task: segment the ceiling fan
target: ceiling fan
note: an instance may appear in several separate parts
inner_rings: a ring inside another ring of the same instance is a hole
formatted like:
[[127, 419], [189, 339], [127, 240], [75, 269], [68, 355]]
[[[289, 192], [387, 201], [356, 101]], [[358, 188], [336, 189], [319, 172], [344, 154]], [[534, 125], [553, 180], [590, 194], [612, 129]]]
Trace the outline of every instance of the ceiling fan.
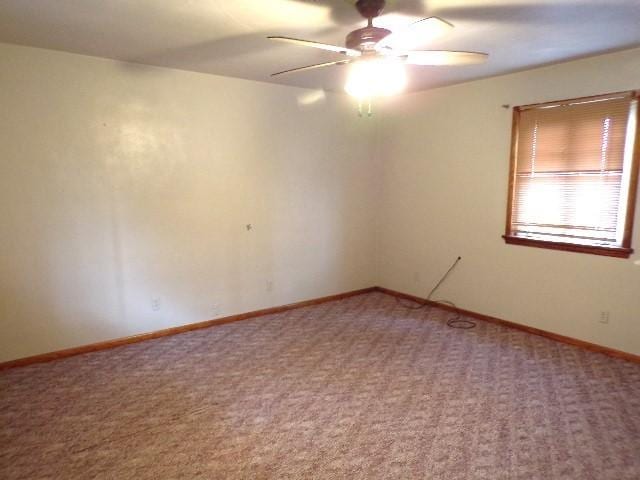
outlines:
[[418, 21], [399, 31], [395, 32], [373, 25], [373, 20], [380, 15], [385, 6], [385, 0], [357, 0], [355, 7], [362, 16], [367, 19], [367, 26], [350, 32], [346, 38], [345, 47], [281, 36], [268, 36], [269, 39], [338, 53], [349, 58], [336, 61], [316, 64], [285, 70], [271, 75], [276, 76], [338, 65], [351, 64], [351, 70], [345, 88], [348, 93], [361, 99], [390, 95], [400, 92], [406, 84], [405, 64], [427, 66], [465, 65], [482, 63], [487, 60], [488, 54], [479, 52], [438, 50], [412, 50], [411, 46], [419, 45], [443, 34], [452, 29], [453, 25], [437, 17], [429, 17]]

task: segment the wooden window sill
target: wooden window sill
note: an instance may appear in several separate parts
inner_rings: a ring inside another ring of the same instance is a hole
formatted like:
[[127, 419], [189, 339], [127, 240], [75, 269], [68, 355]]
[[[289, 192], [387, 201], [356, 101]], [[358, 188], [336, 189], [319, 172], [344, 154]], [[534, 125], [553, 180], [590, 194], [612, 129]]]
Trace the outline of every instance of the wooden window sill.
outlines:
[[629, 258], [633, 252], [633, 248], [582, 245], [563, 242], [547, 241], [528, 238], [518, 237], [503, 234], [503, 238], [507, 244], [521, 245], [526, 246], [583, 253], [622, 258]]

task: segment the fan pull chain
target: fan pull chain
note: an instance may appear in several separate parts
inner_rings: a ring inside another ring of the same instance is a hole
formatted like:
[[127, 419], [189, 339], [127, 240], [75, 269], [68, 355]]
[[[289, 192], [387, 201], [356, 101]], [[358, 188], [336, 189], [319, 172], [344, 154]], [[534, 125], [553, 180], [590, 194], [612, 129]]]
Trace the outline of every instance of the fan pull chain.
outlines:
[[[373, 114], [372, 109], [372, 102], [371, 97], [367, 97], [366, 101], [368, 105], [367, 112], [367, 117], [372, 117]], [[359, 98], [358, 105], [358, 113], [359, 117], [363, 117], [363, 100]]]

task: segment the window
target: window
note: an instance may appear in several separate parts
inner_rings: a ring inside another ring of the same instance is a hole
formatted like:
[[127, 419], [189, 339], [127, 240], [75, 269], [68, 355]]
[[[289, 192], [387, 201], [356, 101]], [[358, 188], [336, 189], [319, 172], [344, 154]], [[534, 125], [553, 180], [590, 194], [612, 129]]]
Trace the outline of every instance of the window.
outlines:
[[507, 243], [575, 251], [628, 258], [633, 251], [631, 247], [632, 225], [636, 200], [640, 151], [640, 130], [637, 126], [639, 115], [639, 92], [625, 92], [514, 108], [512, 148], [506, 233], [503, 237]]

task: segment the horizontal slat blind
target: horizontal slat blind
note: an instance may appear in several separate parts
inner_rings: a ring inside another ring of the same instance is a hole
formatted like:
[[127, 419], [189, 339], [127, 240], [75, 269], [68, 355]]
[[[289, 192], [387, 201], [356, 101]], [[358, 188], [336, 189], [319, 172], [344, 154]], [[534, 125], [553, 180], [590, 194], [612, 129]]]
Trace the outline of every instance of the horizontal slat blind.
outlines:
[[565, 241], [588, 245], [615, 245], [618, 235], [621, 193], [626, 140], [632, 94], [622, 94], [521, 109], [519, 116], [518, 136], [511, 230], [512, 235], [545, 240]]

